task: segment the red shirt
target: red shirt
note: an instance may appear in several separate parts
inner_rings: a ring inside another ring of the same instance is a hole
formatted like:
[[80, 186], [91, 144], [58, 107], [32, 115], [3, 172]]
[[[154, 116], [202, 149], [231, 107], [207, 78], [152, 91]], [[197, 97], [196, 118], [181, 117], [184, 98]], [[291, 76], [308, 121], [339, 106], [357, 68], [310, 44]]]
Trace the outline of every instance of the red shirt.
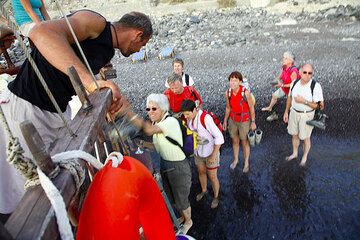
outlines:
[[[286, 84], [290, 84], [292, 82], [291, 78], [291, 74], [294, 72], [296, 72], [297, 76], [297, 80], [298, 78], [299, 80], [300, 76], [298, 69], [293, 65], [287, 68], [285, 67], [287, 66], [283, 65], [282, 68], [281, 76], [280, 77], [284, 85]], [[282, 87], [282, 89], [286, 95], [288, 95], [290, 90], [290, 87]]]
[[169, 101], [170, 106], [170, 110], [175, 113], [176, 113], [180, 112], [180, 108], [183, 100], [190, 100], [194, 101], [199, 100], [200, 103], [198, 104], [202, 104], [202, 100], [198, 92], [191, 86], [186, 86], [185, 85], [184, 90], [181, 94], [177, 94], [173, 93], [170, 89], [166, 89], [164, 92], [164, 95], [166, 95]]
[[231, 95], [230, 99], [229, 100], [231, 110], [230, 113], [230, 118], [236, 122], [245, 122], [249, 121], [249, 118], [250, 112], [248, 103], [243, 99], [242, 92], [244, 91], [243, 86], [240, 86], [239, 91], [235, 94], [231, 89], [226, 92], [227, 96], [229, 96], [229, 91], [230, 91]]

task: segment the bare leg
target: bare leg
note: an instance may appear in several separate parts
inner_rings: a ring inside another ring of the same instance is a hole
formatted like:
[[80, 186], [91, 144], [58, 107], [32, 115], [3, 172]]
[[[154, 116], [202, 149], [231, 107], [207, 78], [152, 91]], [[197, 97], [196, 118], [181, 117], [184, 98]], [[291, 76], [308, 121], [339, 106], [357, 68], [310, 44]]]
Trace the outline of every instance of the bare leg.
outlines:
[[293, 151], [292, 155], [291, 155], [287, 157], [286, 158], [287, 161], [293, 160], [293, 159], [297, 158], [298, 154], [298, 149], [300, 144], [300, 140], [298, 136], [299, 135], [293, 135], [292, 138], [292, 143]]
[[180, 231], [184, 234], [186, 234], [193, 224], [193, 222], [191, 218], [191, 207], [188, 207], [188, 208], [182, 211], [182, 215], [184, 216], [185, 221], [183, 225], [182, 231]]
[[219, 182], [217, 175], [217, 169], [212, 169], [207, 171], [209, 179], [212, 185], [212, 187], [214, 194], [214, 198], [217, 198], [219, 194], [220, 185]]
[[310, 150], [311, 146], [311, 142], [310, 138], [306, 138], [305, 140], [304, 138], [304, 151], [301, 162], [300, 161], [300, 166], [305, 166], [307, 160], [308, 154]]
[[236, 136], [232, 138], [233, 155], [233, 161], [230, 166], [231, 169], [235, 169], [235, 168], [237, 165], [239, 157], [239, 151], [240, 147], [239, 145], [240, 141], [239, 136]]
[[250, 147], [249, 142], [246, 138], [246, 140], [241, 140], [242, 147], [243, 149], [244, 163], [243, 172], [246, 173], [249, 171], [249, 163], [250, 151]]
[[201, 188], [203, 193], [207, 191], [207, 182], [206, 167], [205, 163], [200, 163], [202, 164], [197, 164], [197, 167], [199, 175], [199, 179], [201, 186]]
[[263, 108], [260, 110], [265, 111], [272, 111], [273, 106], [277, 103], [277, 97], [273, 96], [275, 95], [273, 93], [271, 101], [268, 107]]

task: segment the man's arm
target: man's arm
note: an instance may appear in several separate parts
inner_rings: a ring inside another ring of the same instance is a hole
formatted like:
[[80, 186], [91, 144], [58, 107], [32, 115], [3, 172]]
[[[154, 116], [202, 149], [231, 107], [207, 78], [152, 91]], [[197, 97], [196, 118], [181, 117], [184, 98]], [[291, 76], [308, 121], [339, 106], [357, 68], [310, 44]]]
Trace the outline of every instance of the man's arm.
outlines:
[[[94, 91], [96, 87], [91, 74], [75, 53], [71, 47], [71, 44], [75, 42], [67, 25], [64, 18], [58, 20], [46, 21], [36, 25], [29, 33], [30, 38], [41, 53], [47, 60], [52, 65], [59, 70], [66, 74], [68, 66], [74, 66], [85, 88], [90, 92]], [[104, 29], [106, 23], [103, 17], [96, 13], [88, 11], [79, 11], [68, 18], [71, 25], [79, 41], [96, 38]], [[108, 111], [114, 115], [122, 105], [120, 89], [113, 81], [107, 80], [109, 81], [97, 81], [99, 88], [111, 88], [113, 101]]]

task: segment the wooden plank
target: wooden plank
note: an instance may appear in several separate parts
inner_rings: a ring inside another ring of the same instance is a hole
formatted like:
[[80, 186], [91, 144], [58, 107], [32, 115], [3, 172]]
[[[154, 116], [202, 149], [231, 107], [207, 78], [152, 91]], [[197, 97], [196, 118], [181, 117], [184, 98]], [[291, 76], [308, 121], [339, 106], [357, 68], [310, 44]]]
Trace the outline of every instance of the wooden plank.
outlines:
[[[5, 226], [14, 238], [19, 239], [56, 239], [58, 235], [57, 225], [55, 221], [54, 214], [49, 201], [42, 190], [41, 186], [36, 186], [33, 190], [27, 191], [14, 213], [10, 217]], [[70, 124], [70, 126], [76, 134], [76, 137], [67, 136], [68, 132], [66, 129], [62, 129], [58, 136], [66, 136], [63, 138], [59, 138], [53, 146], [50, 152], [50, 155], [70, 150], [82, 150], [90, 153], [93, 149], [93, 144], [97, 138], [98, 133], [102, 128], [107, 110], [110, 106], [112, 97], [110, 89], [104, 89], [97, 93], [91, 94], [89, 98], [94, 107], [90, 112], [81, 111]], [[53, 181], [63, 196], [66, 205], [68, 205], [75, 192], [75, 188], [74, 181], [71, 175], [68, 171], [62, 170], [58, 176]], [[84, 166], [83, 161], [77, 159], [73, 160], [78, 161]]]

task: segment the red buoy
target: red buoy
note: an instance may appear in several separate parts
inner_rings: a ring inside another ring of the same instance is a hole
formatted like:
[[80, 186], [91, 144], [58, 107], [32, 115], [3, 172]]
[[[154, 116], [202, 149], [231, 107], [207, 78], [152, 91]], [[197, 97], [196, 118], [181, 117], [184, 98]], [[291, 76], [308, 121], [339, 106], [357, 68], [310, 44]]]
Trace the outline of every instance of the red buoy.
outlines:
[[121, 164], [116, 167], [112, 167], [110, 160], [96, 175], [90, 186], [82, 207], [76, 238], [80, 240], [97, 239], [114, 239], [131, 240], [140, 238], [139, 231], [140, 226], [143, 228], [146, 240], [157, 239], [175, 239], [175, 235], [170, 217], [159, 189], [150, 172], [137, 160], [133, 158], [125, 156]]

